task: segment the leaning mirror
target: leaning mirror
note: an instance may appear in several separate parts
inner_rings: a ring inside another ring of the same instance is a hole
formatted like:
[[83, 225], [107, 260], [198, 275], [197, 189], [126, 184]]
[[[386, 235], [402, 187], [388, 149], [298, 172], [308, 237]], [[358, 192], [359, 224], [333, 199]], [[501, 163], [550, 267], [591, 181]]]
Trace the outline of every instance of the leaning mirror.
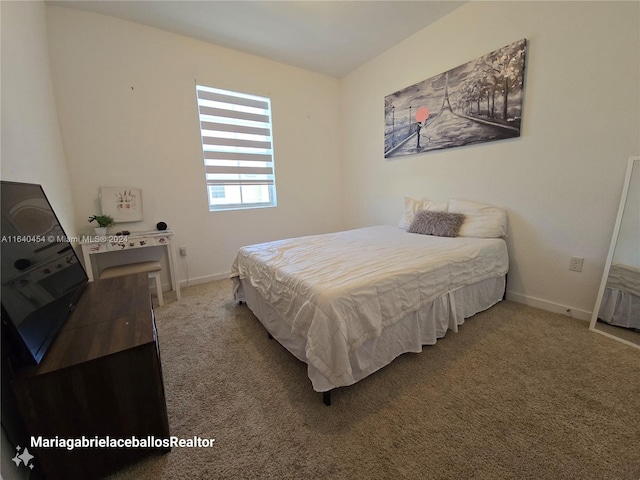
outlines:
[[640, 157], [630, 158], [610, 248], [589, 329], [640, 349]]

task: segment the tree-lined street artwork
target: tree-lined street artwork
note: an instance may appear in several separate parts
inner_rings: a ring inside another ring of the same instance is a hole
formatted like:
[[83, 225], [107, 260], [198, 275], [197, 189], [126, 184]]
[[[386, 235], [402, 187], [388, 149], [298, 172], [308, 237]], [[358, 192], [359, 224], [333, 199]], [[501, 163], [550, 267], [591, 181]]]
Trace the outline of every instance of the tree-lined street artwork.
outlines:
[[394, 93], [385, 97], [385, 158], [393, 157], [516, 137], [520, 136], [524, 82], [526, 39], [522, 39], [481, 57]]

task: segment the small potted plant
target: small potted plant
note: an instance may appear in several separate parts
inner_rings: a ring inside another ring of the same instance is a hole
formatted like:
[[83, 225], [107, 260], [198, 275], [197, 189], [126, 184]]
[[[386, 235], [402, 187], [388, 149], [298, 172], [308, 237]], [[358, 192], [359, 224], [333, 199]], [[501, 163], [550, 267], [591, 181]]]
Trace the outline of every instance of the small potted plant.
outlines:
[[113, 226], [115, 223], [112, 217], [108, 215], [94, 215], [89, 217], [88, 221], [91, 222], [96, 221], [99, 227], [95, 227], [95, 231], [96, 235], [102, 236], [106, 235], [108, 227]]

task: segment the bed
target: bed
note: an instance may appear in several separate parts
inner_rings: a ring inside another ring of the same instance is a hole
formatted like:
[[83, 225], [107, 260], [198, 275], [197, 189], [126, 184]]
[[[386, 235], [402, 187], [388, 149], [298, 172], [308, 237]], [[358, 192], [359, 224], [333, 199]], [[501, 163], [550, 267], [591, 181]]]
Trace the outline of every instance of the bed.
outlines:
[[396, 226], [384, 225], [282, 240], [243, 247], [239, 250], [231, 269], [235, 299], [246, 304], [264, 326], [268, 333], [299, 359], [307, 364], [307, 373], [314, 390], [323, 393], [324, 404], [330, 405], [330, 390], [353, 384], [392, 362], [398, 356], [409, 352], [420, 353], [424, 345], [433, 345], [450, 330], [456, 332], [466, 319], [496, 304], [504, 297], [508, 267], [507, 247], [503, 238], [482, 238], [467, 236], [442, 236], [417, 234]]
[[611, 265], [602, 299], [598, 316], [602, 321], [615, 326], [636, 329], [640, 329], [640, 268], [618, 263]]

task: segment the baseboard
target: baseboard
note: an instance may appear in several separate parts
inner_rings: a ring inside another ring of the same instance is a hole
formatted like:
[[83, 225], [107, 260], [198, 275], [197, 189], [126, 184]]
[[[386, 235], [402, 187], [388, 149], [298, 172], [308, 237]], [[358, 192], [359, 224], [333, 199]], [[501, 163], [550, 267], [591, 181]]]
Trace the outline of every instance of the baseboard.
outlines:
[[188, 286], [211, 282], [230, 278], [230, 272], [223, 273], [195, 278], [191, 278], [187, 280], [180, 281], [181, 288]]
[[520, 303], [551, 312], [586, 321], [591, 321], [592, 312], [582, 310], [572, 307], [551, 302], [544, 300], [509, 291], [507, 291], [506, 298], [515, 302]]
[[[230, 273], [229, 272], [225, 273], [212, 275], [196, 278], [195, 279], [191, 278], [188, 280], [183, 280], [179, 281], [180, 285], [180, 288], [199, 284], [208, 283], [214, 281], [226, 279], [230, 278]], [[163, 292], [171, 292], [171, 283], [162, 283]], [[153, 282], [150, 286], [150, 290], [153, 295], [156, 295], [156, 290], [155, 285]]]

